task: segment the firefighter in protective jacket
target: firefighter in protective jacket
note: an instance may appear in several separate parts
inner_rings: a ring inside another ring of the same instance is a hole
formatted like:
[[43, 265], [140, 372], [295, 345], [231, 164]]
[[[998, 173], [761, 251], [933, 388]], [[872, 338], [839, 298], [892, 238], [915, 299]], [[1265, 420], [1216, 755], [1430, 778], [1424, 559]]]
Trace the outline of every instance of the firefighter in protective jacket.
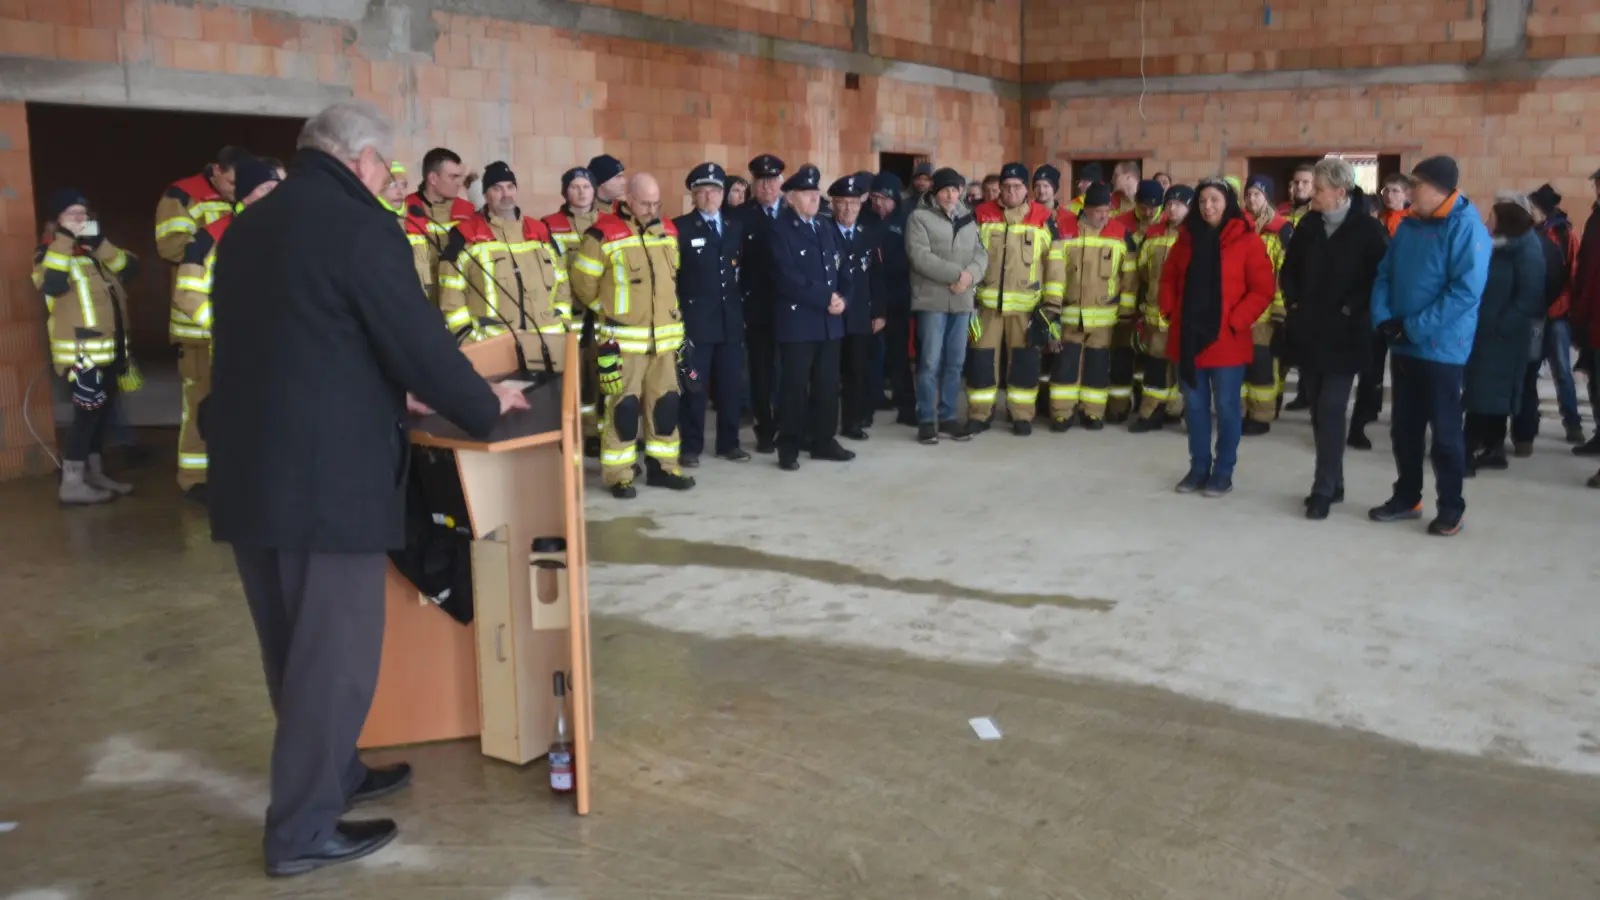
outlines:
[[1096, 183], [1086, 188], [1081, 216], [1060, 234], [1047, 262], [1044, 302], [1047, 319], [1060, 324], [1061, 346], [1050, 379], [1051, 431], [1063, 432], [1080, 422], [1089, 430], [1102, 429], [1109, 395], [1112, 333], [1119, 320], [1135, 316], [1136, 268], [1129, 236], [1121, 224], [1110, 218], [1111, 196], [1106, 184]]
[[[561, 177], [564, 204], [557, 210], [541, 219], [558, 247], [561, 264], [570, 276], [571, 260], [584, 233], [594, 225], [601, 212], [598, 208], [595, 177], [587, 168], [578, 167], [567, 170]], [[576, 328], [580, 315], [584, 326], [580, 332], [581, 378], [581, 411], [587, 455], [597, 456], [600, 432], [597, 410], [598, 386], [592, 311], [575, 310], [573, 323]]]
[[600, 386], [605, 399], [601, 454], [604, 482], [620, 500], [637, 496], [632, 484], [639, 437], [645, 438], [647, 484], [681, 490], [693, 487], [694, 480], [683, 475], [679, 466], [680, 442], [678, 427], [681, 405], [678, 362], [686, 335], [677, 300], [676, 273], [679, 264], [677, 230], [672, 221], [660, 219], [660, 187], [650, 175], [635, 175], [630, 181], [618, 214], [604, 214], [584, 234], [570, 264], [573, 297], [596, 314]]
[[439, 276], [441, 309], [448, 327], [463, 342], [485, 340], [514, 330], [547, 336], [541, 344], [553, 362], [552, 347], [565, 347], [558, 338], [566, 332], [572, 316], [567, 274], [559, 258], [556, 245], [542, 222], [522, 215], [517, 205], [517, 184], [514, 173], [505, 162], [492, 162], [483, 172], [484, 210], [456, 224], [447, 241]]
[[197, 236], [200, 230], [218, 220], [230, 216], [234, 210], [236, 165], [251, 156], [244, 149], [229, 146], [220, 151], [216, 162], [207, 165], [202, 172], [177, 181], [168, 187], [157, 205], [155, 235], [158, 256], [176, 266], [182, 263], [186, 246]]
[[[182, 384], [183, 410], [180, 423], [177, 482], [186, 495], [200, 503], [205, 500], [204, 486], [207, 481], [208, 457], [204, 439], [200, 432], [200, 410], [211, 389], [212, 347], [212, 278], [218, 242], [235, 217], [229, 216], [208, 224], [187, 246], [175, 280], [168, 335], [179, 350], [179, 371]], [[261, 199], [275, 188], [279, 180], [275, 169], [261, 161], [248, 158], [235, 167], [235, 186], [240, 197], [239, 212]]]
[[439, 274], [442, 265], [447, 266], [445, 252], [451, 230], [460, 222], [472, 217], [476, 212], [469, 201], [460, 198], [465, 173], [459, 156], [447, 148], [434, 148], [423, 157], [422, 179], [417, 191], [406, 197], [404, 203], [404, 226], [408, 241], [412, 247], [415, 265], [426, 295], [437, 305], [440, 300]]
[[1283, 294], [1277, 286], [1277, 278], [1295, 227], [1288, 218], [1275, 210], [1271, 202], [1274, 186], [1269, 176], [1255, 175], [1248, 180], [1243, 199], [1243, 205], [1265, 245], [1273, 267], [1275, 291], [1272, 302], [1253, 326], [1252, 333], [1254, 347], [1252, 360], [1246, 371], [1244, 391], [1245, 421], [1242, 433], [1249, 435], [1266, 434], [1276, 416], [1280, 389], [1275, 337], [1286, 316]]
[[1052, 211], [1029, 198], [1029, 172], [1022, 163], [1010, 163], [1002, 168], [1000, 202], [980, 204], [975, 212], [980, 238], [990, 258], [986, 273], [976, 292], [977, 310], [972, 321], [967, 393], [969, 428], [976, 432], [989, 428], [997, 400], [1001, 352], [1008, 353], [1006, 400], [1013, 431], [1019, 435], [1031, 434], [1037, 399], [1042, 349], [1050, 340], [1048, 325], [1038, 307], [1042, 296], [1045, 264], [1056, 235]]
[[1175, 382], [1174, 370], [1166, 354], [1170, 324], [1161, 314], [1159, 298], [1163, 267], [1179, 235], [1179, 230], [1194, 200], [1195, 192], [1190, 186], [1174, 184], [1166, 193], [1165, 216], [1147, 231], [1140, 247], [1137, 266], [1139, 283], [1139, 343], [1142, 354], [1143, 386], [1137, 417], [1129, 426], [1130, 432], [1139, 433], [1159, 430], [1169, 416], [1176, 416], [1181, 408], [1181, 394]]

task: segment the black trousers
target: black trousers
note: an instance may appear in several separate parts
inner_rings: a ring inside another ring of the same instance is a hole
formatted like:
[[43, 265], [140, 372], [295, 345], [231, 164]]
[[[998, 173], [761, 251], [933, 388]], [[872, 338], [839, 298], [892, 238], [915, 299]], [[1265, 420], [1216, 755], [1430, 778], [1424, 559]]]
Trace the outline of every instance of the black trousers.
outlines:
[[120, 400], [114, 378], [106, 378], [106, 400], [98, 409], [88, 410], [74, 406], [74, 416], [62, 445], [62, 456], [64, 461], [85, 462], [90, 455], [101, 453], [115, 414], [114, 407]]
[[268, 691], [277, 721], [271, 759], [271, 802], [267, 812], [264, 851], [268, 863], [301, 856], [328, 837], [367, 772], [356, 754], [356, 742], [370, 708], [377, 681], [384, 628], [386, 556], [383, 552], [346, 554], [286, 551], [234, 547], [235, 560], [257, 632]]
[[1464, 427], [1464, 436], [1466, 452], [1469, 456], [1480, 451], [1491, 450], [1503, 450], [1508, 430], [1508, 416], [1470, 413], [1465, 414]]
[[842, 362], [841, 413], [841, 430], [861, 428], [876, 408], [876, 398], [869, 395], [871, 351], [875, 336], [868, 334], [847, 334], [842, 340], [841, 350]]
[[739, 447], [740, 404], [744, 378], [745, 350], [742, 342], [697, 343], [694, 348], [693, 368], [698, 372], [703, 389], [699, 391], [683, 391], [684, 414], [680, 422], [682, 454], [701, 455], [704, 450], [708, 399], [714, 400], [716, 409], [715, 454], [726, 454]]
[[911, 326], [912, 314], [908, 312], [889, 312], [883, 334], [885, 345], [885, 378], [898, 412], [906, 418], [914, 418], [916, 404], [914, 370], [910, 353]]
[[1385, 371], [1389, 344], [1380, 336], [1373, 334], [1368, 364], [1359, 374], [1355, 394], [1356, 400], [1351, 420], [1354, 427], [1363, 427], [1376, 421], [1383, 407]]
[[778, 433], [774, 405], [774, 391], [776, 384], [778, 346], [771, 326], [750, 324], [747, 328], [746, 337], [750, 382], [750, 402], [754, 423], [755, 434], [758, 440], [771, 440]]
[[801, 449], [813, 449], [825, 446], [836, 438], [838, 418], [841, 363], [841, 340], [835, 340], [785, 343], [778, 345], [783, 374], [777, 443], [780, 460], [796, 460]]
[[1315, 450], [1315, 466], [1311, 494], [1331, 499], [1344, 485], [1343, 463], [1347, 432], [1347, 412], [1355, 374], [1324, 374], [1301, 368], [1300, 382], [1304, 396], [1310, 401]]

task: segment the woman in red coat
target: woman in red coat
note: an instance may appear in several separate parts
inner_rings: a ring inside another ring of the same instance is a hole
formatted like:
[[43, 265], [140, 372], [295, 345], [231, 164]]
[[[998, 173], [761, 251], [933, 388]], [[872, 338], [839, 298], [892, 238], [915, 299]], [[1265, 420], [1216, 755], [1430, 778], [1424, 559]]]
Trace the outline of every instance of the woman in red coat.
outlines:
[[[1184, 399], [1191, 461], [1189, 474], [1176, 486], [1179, 493], [1201, 491], [1210, 498], [1230, 492], [1242, 427], [1241, 391], [1245, 367], [1253, 357], [1252, 325], [1269, 306], [1275, 291], [1274, 271], [1264, 244], [1242, 212], [1233, 189], [1221, 178], [1202, 181], [1195, 203], [1199, 214], [1187, 216], [1177, 241], [1164, 263], [1160, 288], [1161, 313], [1171, 322], [1168, 356], [1177, 366]], [[1211, 446], [1213, 403], [1217, 416], [1215, 456]]]

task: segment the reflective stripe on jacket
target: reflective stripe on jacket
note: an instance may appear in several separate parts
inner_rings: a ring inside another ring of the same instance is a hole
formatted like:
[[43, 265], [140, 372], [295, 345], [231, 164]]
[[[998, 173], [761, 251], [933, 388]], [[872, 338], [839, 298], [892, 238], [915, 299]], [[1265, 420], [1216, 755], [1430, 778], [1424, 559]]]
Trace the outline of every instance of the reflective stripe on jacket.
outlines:
[[677, 300], [676, 275], [679, 264], [677, 228], [671, 221], [657, 220], [644, 225], [626, 211], [623, 216], [604, 214], [584, 233], [569, 264], [572, 297], [598, 315], [596, 333], [600, 340], [615, 340], [625, 353], [673, 352], [682, 346], [685, 332]]
[[211, 293], [217, 243], [231, 222], [232, 216], [219, 220], [204, 228], [186, 248], [184, 258], [178, 269], [172, 297], [169, 321], [169, 337], [173, 340], [210, 341], [213, 315]]
[[1171, 325], [1162, 314], [1160, 307], [1160, 287], [1162, 271], [1166, 260], [1177, 240], [1179, 227], [1162, 221], [1149, 229], [1140, 248], [1137, 266], [1139, 279], [1139, 305], [1141, 315], [1147, 326], [1158, 331], [1166, 331]]
[[974, 212], [979, 227], [979, 238], [989, 257], [983, 280], [976, 290], [977, 305], [1005, 313], [1031, 314], [1041, 300], [1044, 265], [1055, 237], [1050, 210], [1030, 200], [1026, 205], [1004, 210], [998, 203], [981, 203]]
[[201, 230], [219, 220], [231, 217], [234, 211], [233, 204], [218, 193], [204, 172], [180, 180], [169, 186], [159, 202], [156, 213], [155, 238], [158, 255], [174, 265], [183, 263], [185, 249]]
[[[134, 257], [104, 239], [91, 251], [66, 234], [57, 234], [49, 244], [36, 250], [32, 276], [34, 285], [45, 294], [52, 361], [58, 372], [64, 374], [76, 363], [80, 345], [86, 358], [98, 366], [111, 366], [117, 358], [116, 325], [119, 314], [125, 319], [126, 310], [120, 308], [120, 283], [114, 289], [109, 279], [120, 279], [129, 275]], [[79, 327], [96, 333], [80, 340], [77, 334]]]
[[518, 328], [549, 334], [564, 334], [572, 315], [567, 273], [559, 261], [554, 243], [544, 224], [527, 216], [517, 221], [476, 215], [457, 224], [448, 246], [456, 252], [440, 269], [440, 306], [450, 330], [462, 338], [481, 340], [508, 332], [503, 320]]
[[[1292, 240], [1295, 224], [1281, 214], [1274, 213], [1265, 223], [1256, 221], [1256, 231], [1262, 238], [1273, 266], [1275, 286], [1277, 283], [1277, 275], [1281, 270], [1289, 241]], [[1285, 317], [1284, 297], [1280, 286], [1275, 288], [1274, 298], [1267, 311], [1263, 312], [1256, 324], [1264, 324], [1271, 321], [1282, 321]], [[1303, 209], [1299, 215], [1304, 215]]]
[[1129, 236], [1120, 222], [1110, 218], [1100, 230], [1091, 229], [1081, 218], [1068, 225], [1052, 248], [1047, 262], [1044, 301], [1048, 317], [1058, 318], [1064, 327], [1088, 329], [1114, 327], [1119, 318], [1132, 319], [1136, 313], [1137, 267]]
[[460, 222], [474, 217], [477, 213], [468, 201], [459, 198], [430, 202], [419, 191], [406, 197], [404, 203], [405, 232], [412, 249], [415, 267], [427, 295], [436, 305], [440, 302], [438, 278], [443, 257], [454, 258], [454, 248], [447, 247], [452, 229]]

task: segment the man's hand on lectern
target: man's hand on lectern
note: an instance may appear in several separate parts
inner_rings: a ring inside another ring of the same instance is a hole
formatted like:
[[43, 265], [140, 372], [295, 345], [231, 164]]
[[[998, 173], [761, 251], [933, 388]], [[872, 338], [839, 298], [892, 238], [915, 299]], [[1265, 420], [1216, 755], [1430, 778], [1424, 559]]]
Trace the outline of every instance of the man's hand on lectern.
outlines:
[[434, 411], [411, 394], [407, 393], [405, 399], [407, 412], [413, 415], [420, 416], [427, 416], [433, 414]]
[[528, 402], [521, 386], [512, 384], [496, 383], [490, 385], [499, 399], [501, 416], [514, 410], [525, 410], [529, 408]]

